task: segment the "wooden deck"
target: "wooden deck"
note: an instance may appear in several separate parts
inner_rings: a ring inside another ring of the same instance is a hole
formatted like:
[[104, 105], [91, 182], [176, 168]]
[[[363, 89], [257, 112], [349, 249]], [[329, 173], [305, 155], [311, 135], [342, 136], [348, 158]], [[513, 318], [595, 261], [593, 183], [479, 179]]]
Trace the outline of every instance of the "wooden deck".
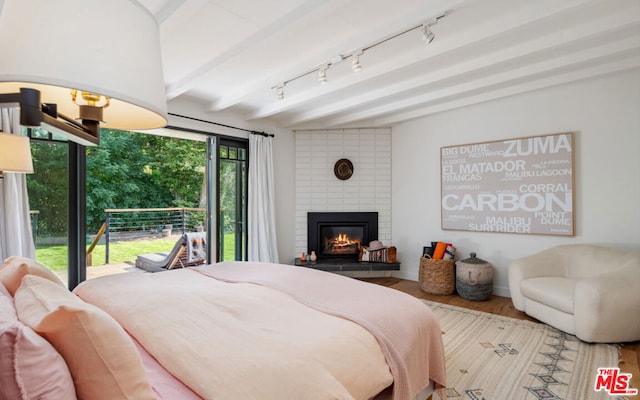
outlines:
[[[86, 278], [87, 280], [103, 276], [124, 273], [149, 273], [146, 271], [135, 267], [134, 263], [119, 263], [100, 265], [86, 267]], [[59, 271], [54, 271], [63, 282], [67, 283], [68, 279], [68, 270], [61, 270]]]
[[123, 263], [100, 265], [93, 266], [87, 267], [87, 279], [92, 279], [98, 277], [116, 274], [125, 273], [148, 273], [147, 271], [137, 268], [132, 261], [131, 263]]

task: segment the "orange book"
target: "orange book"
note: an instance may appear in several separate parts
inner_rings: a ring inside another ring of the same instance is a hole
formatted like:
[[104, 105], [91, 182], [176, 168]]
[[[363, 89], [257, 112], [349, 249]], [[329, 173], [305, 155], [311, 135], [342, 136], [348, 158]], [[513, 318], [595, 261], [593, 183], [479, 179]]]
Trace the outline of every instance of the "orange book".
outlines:
[[431, 258], [438, 260], [443, 259], [447, 246], [447, 244], [443, 242], [438, 242], [434, 251], [433, 257]]

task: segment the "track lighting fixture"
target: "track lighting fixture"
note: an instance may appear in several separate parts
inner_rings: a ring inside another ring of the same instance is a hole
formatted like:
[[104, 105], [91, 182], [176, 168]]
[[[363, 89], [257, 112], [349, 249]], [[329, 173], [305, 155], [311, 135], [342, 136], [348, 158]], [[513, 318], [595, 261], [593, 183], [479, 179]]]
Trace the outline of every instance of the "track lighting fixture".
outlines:
[[331, 66], [346, 60], [351, 59], [351, 67], [354, 72], [359, 72], [362, 68], [360, 61], [360, 56], [373, 48], [410, 32], [415, 32], [418, 28], [422, 33], [422, 40], [429, 45], [435, 38], [435, 34], [431, 31], [430, 27], [436, 24], [439, 20], [448, 14], [444, 13], [435, 18], [426, 21], [417, 25], [413, 25], [401, 31], [391, 34], [365, 46], [358, 48], [358, 50], [342, 53], [313, 68], [280, 83], [272, 88], [276, 90], [276, 94], [279, 100], [284, 99], [284, 87], [288, 83], [306, 76], [317, 72], [317, 78], [320, 84], [327, 84], [327, 71]]
[[426, 23], [422, 25], [422, 39], [428, 44], [432, 42], [435, 38], [435, 34], [431, 31], [429, 27], [431, 25]]

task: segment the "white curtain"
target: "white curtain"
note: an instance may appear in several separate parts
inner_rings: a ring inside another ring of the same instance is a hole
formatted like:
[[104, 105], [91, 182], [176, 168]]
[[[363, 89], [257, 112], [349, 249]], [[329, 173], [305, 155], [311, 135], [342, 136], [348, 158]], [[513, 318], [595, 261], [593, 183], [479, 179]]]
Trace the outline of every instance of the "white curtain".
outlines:
[[249, 168], [248, 193], [249, 197], [248, 204], [248, 261], [278, 262], [277, 245], [275, 223], [275, 195], [272, 148], [272, 137], [268, 137], [261, 134], [251, 134], [249, 138]]
[[[35, 247], [33, 242], [26, 179], [26, 174], [4, 173], [0, 183], [0, 262], [11, 256], [21, 256], [35, 259]], [[15, 109], [1, 108], [0, 113], [0, 131], [7, 133], [21, 134], [21, 128], [19, 124], [19, 112]]]

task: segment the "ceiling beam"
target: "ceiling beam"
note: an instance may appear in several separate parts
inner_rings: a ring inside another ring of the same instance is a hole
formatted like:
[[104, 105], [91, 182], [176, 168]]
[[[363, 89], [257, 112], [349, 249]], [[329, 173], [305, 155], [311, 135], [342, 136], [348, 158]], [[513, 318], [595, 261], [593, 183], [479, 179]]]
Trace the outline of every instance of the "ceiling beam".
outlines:
[[170, 0], [165, 3], [163, 7], [156, 12], [155, 13], [155, 17], [158, 23], [161, 24], [176, 12], [187, 0]]
[[303, 17], [324, 4], [327, 1], [307, 0], [299, 6], [283, 15], [268, 25], [258, 30], [222, 53], [193, 69], [177, 81], [169, 84], [166, 91], [168, 100], [170, 100], [186, 92], [194, 87], [199, 79], [217, 67], [249, 49], [257, 44], [266, 40], [285, 28], [289, 24]]
[[640, 56], [606, 64], [545, 78], [480, 94], [450, 101], [427, 107], [420, 109], [392, 115], [387, 117], [378, 118], [368, 122], [374, 126], [392, 126], [400, 123], [434, 114], [484, 102], [503, 98], [541, 89], [601, 76], [625, 71], [640, 68]]

